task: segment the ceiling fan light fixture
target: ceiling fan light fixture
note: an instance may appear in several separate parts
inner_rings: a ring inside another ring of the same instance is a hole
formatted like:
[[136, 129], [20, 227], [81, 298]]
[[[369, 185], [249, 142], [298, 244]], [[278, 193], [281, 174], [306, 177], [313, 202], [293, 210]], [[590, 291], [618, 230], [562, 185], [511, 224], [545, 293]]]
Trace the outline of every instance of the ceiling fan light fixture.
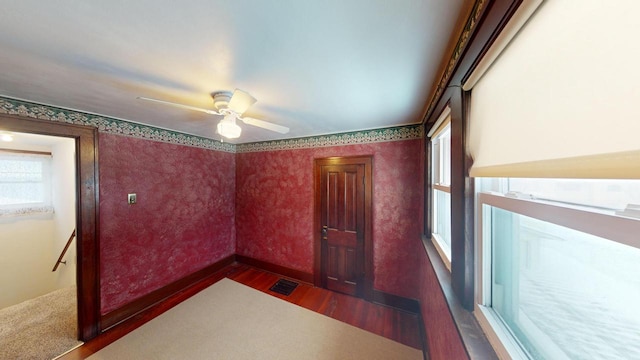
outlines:
[[241, 134], [242, 129], [236, 123], [236, 117], [232, 114], [228, 114], [218, 123], [217, 127], [217, 131], [220, 135], [230, 139], [238, 138]]

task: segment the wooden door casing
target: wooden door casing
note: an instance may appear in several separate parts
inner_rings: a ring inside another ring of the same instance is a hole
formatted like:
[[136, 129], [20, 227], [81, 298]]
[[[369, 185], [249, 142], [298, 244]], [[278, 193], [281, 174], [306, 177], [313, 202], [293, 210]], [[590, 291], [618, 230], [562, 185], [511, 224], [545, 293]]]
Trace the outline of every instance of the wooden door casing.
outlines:
[[316, 217], [314, 253], [314, 281], [316, 286], [368, 299], [372, 299], [373, 265], [371, 235], [371, 157], [348, 157], [341, 158], [315, 159]]

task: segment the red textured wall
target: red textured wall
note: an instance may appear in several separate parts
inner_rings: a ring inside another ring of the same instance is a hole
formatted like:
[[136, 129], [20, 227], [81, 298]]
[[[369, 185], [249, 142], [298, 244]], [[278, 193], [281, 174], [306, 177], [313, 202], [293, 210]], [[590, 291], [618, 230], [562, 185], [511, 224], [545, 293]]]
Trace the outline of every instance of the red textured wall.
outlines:
[[423, 141], [418, 139], [391, 142], [294, 150], [271, 151], [236, 154], [236, 186], [237, 254], [306, 272], [313, 273], [314, 159], [335, 156], [373, 155], [373, 204], [374, 282], [375, 289], [410, 298], [418, 298], [416, 273], [419, 252], [422, 246], [420, 242], [423, 214], [422, 164]]
[[[133, 300], [209, 265], [235, 252], [235, 154], [101, 133], [99, 137], [100, 215], [99, 226], [100, 242], [101, 310], [103, 314], [122, 306]], [[127, 193], [137, 193], [137, 205], [127, 205]]]
[[419, 282], [420, 286], [420, 294], [419, 298], [426, 335], [427, 347], [429, 351], [429, 358], [434, 360], [443, 359], [456, 359], [463, 360], [469, 358], [467, 354], [449, 309], [432, 265], [423, 247], [419, 256], [419, 265], [418, 272], [420, 276]]

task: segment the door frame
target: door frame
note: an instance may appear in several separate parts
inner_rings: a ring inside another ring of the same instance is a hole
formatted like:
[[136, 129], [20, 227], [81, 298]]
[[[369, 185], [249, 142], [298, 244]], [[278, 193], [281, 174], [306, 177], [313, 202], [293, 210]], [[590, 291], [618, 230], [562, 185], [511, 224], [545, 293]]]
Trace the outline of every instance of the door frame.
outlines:
[[69, 124], [44, 120], [37, 120], [14, 115], [0, 114], [0, 130], [71, 138], [75, 139], [76, 162], [75, 166], [76, 192], [76, 239], [77, 261], [76, 274], [77, 296], [78, 338], [82, 341], [90, 340], [99, 334], [100, 328], [99, 265], [98, 211], [98, 130], [93, 127]]
[[366, 300], [373, 300], [373, 281], [374, 277], [373, 260], [372, 212], [373, 198], [373, 173], [372, 169], [373, 163], [373, 158], [370, 154], [366, 156], [331, 157], [314, 159], [314, 272], [314, 285], [318, 287], [322, 287], [322, 278], [321, 274], [322, 264], [322, 239], [321, 232], [322, 228], [321, 219], [321, 187], [322, 182], [321, 167], [329, 165], [364, 165], [364, 175], [365, 179], [364, 190], [364, 255], [363, 298]]

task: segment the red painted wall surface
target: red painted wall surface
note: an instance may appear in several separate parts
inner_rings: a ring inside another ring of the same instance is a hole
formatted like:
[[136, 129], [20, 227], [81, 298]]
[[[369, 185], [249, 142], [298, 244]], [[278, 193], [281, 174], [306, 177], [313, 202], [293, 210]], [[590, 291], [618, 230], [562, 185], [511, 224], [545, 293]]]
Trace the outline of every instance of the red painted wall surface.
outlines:
[[335, 156], [373, 155], [373, 204], [374, 280], [374, 289], [416, 299], [418, 295], [416, 274], [419, 251], [424, 251], [420, 242], [423, 215], [422, 163], [423, 139], [309, 149], [238, 153], [236, 159], [236, 186], [237, 254], [306, 272], [313, 273], [314, 171], [314, 159]]
[[[102, 315], [128, 303], [133, 300], [235, 253], [235, 154], [101, 133], [99, 137], [99, 148], [100, 204], [99, 213], [101, 297], [101, 309]], [[127, 193], [137, 193], [137, 205], [127, 205]]]
[[418, 272], [420, 276], [419, 282], [420, 286], [420, 294], [419, 298], [426, 335], [427, 347], [429, 351], [429, 358], [434, 360], [441, 359], [457, 359], [461, 360], [469, 358], [467, 354], [445, 299], [432, 265], [423, 247], [419, 256], [419, 265]]

